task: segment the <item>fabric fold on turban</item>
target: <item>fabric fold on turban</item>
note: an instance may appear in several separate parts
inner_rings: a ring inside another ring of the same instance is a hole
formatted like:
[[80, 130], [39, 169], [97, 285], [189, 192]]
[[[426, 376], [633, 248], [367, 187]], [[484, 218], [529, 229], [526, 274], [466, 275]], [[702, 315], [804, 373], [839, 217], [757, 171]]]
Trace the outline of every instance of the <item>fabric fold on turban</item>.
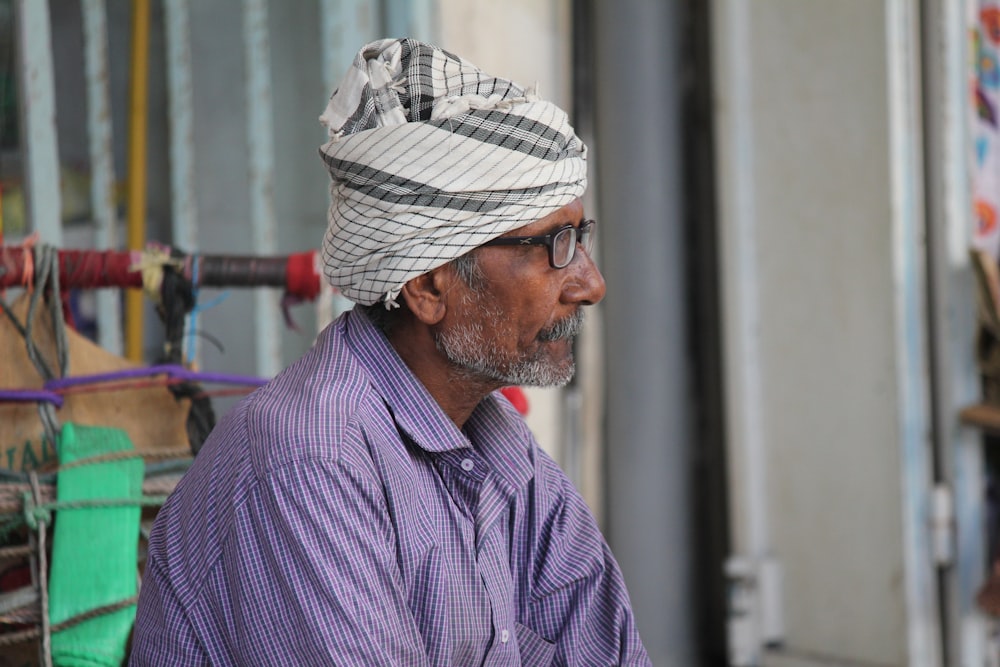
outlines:
[[322, 251], [325, 276], [348, 298], [365, 306], [384, 300], [389, 309], [406, 282], [450, 261], [493, 238], [547, 216], [583, 195], [586, 188], [586, 147], [575, 134], [564, 111], [550, 102], [540, 100], [535, 91], [486, 73], [445, 50], [410, 39], [373, 41], [360, 51], [320, 118], [331, 138], [319, 151], [331, 175], [331, 202]]

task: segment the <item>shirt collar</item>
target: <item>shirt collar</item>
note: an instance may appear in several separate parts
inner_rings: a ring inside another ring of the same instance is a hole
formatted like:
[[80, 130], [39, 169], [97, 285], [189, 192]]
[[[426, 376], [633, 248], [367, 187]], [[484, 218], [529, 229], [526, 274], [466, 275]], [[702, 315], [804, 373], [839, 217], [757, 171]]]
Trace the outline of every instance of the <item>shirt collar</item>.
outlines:
[[465, 426], [469, 438], [455, 425], [399, 356], [383, 334], [368, 319], [363, 313], [355, 309], [345, 315], [345, 341], [368, 372], [374, 389], [384, 400], [399, 428], [418, 446], [426, 451], [436, 453], [467, 448], [474, 442], [476, 450], [505, 482], [516, 488], [523, 486], [533, 477], [532, 438], [526, 425], [513, 408], [495, 394], [486, 397], [474, 410]]
[[476, 450], [485, 458], [490, 467], [513, 489], [519, 489], [532, 479], [534, 472], [534, 463], [533, 459], [536, 454], [533, 437], [527, 425], [509, 402], [497, 391], [482, 400], [467, 421], [465, 429], [476, 446]]

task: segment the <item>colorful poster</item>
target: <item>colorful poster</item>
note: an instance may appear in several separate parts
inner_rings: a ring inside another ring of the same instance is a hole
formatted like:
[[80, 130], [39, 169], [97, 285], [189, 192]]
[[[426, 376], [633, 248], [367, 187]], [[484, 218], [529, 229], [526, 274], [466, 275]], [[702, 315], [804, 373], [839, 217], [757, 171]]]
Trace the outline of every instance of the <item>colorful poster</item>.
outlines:
[[975, 218], [974, 245], [994, 257], [1000, 258], [1000, 231], [997, 220], [1000, 209], [1000, 128], [998, 124], [998, 112], [1000, 108], [1000, 3], [996, 0], [980, 0], [979, 4], [970, 3], [978, 15], [972, 20], [972, 40], [974, 63], [972, 87], [974, 117], [972, 126], [975, 152], [975, 167], [973, 171], [973, 196]]

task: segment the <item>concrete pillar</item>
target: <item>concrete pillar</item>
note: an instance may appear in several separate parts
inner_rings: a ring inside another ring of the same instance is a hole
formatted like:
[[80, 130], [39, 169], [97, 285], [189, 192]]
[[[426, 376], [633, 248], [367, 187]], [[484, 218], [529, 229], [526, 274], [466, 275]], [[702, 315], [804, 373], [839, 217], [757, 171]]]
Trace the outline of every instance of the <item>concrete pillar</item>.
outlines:
[[691, 599], [690, 446], [689, 361], [687, 357], [683, 217], [679, 3], [671, 1], [620, 0], [594, 3], [594, 30], [596, 141], [592, 157], [596, 161], [602, 266], [609, 286], [605, 304], [607, 352], [607, 535], [627, 580], [641, 633], [654, 665], [685, 667], [696, 664], [694, 610]]

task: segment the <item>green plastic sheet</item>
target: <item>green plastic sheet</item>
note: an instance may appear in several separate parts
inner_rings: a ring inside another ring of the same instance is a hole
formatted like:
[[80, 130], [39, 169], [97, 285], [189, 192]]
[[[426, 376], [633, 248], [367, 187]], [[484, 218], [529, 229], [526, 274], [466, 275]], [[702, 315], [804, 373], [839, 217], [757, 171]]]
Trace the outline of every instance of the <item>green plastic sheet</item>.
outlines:
[[[144, 464], [142, 458], [130, 458], [83, 465], [58, 472], [57, 497], [60, 504], [82, 501], [136, 501], [135, 506], [60, 508], [55, 514], [49, 589], [49, 622], [54, 625], [85, 612], [130, 598], [137, 593], [137, 559]], [[53, 633], [51, 643], [53, 664], [70, 667], [119, 666], [125, 659], [126, 643], [135, 618], [135, 604]], [[110, 453], [133, 450], [129, 436], [121, 429], [64, 424], [61, 430], [58, 447], [61, 465]]]

